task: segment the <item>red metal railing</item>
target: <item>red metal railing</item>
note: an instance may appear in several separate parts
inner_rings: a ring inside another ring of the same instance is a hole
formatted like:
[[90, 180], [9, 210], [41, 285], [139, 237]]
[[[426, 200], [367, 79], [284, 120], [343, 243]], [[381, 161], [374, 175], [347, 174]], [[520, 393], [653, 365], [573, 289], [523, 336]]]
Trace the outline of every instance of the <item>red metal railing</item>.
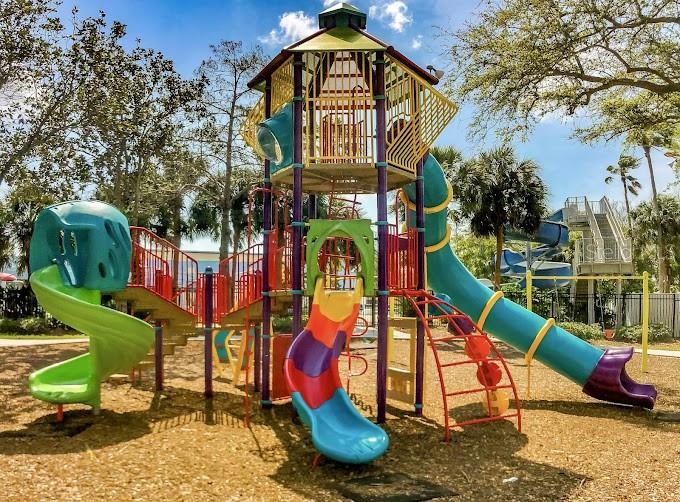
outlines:
[[418, 236], [417, 229], [413, 228], [409, 228], [404, 232], [400, 233], [397, 225], [390, 224], [388, 227], [388, 264], [388, 285], [389, 289], [417, 289], [418, 279], [417, 261], [418, 251], [417, 240]]
[[[401, 202], [401, 198], [397, 192], [394, 208], [395, 224], [388, 224], [388, 240], [387, 244], [388, 264], [388, 286], [389, 290], [400, 289], [418, 289], [418, 270], [417, 266], [418, 252], [418, 229], [409, 227], [409, 209]], [[400, 215], [404, 216], [404, 221], [400, 223]]]
[[129, 285], [144, 287], [169, 300], [172, 298], [172, 280], [168, 263], [158, 255], [140, 246], [136, 243], [133, 243]]
[[[433, 353], [439, 379], [444, 411], [444, 441], [450, 441], [452, 428], [505, 419], [514, 418], [521, 433], [521, 414], [520, 401], [513, 378], [506, 362], [494, 344], [482, 330], [467, 316], [448, 303], [422, 290], [400, 290], [392, 293], [406, 298], [416, 313], [419, 320], [423, 327]], [[482, 394], [489, 416], [465, 420], [450, 422], [450, 399], [456, 397], [471, 394]], [[447, 388], [447, 382], [444, 376], [444, 369], [462, 365], [477, 366], [476, 376], [480, 386], [451, 392]], [[504, 389], [510, 390], [514, 399], [514, 411], [500, 409], [497, 414], [492, 412], [492, 398], [495, 392]], [[461, 344], [467, 359], [450, 362], [442, 362], [440, 352], [437, 346], [440, 344], [448, 345], [443, 353], [450, 353], [451, 344]], [[446, 319], [450, 334], [435, 337], [430, 328], [432, 321]], [[497, 372], [496, 378], [489, 377], [487, 370], [493, 366]], [[504, 375], [507, 383], [501, 383]]]
[[349, 290], [355, 287], [359, 271], [360, 259], [358, 248], [355, 247], [351, 238], [339, 237], [331, 237], [326, 239], [321, 248], [318, 259], [319, 269], [324, 272], [325, 282], [325, 287], [336, 290]]
[[[273, 213], [272, 232], [268, 235], [269, 243], [269, 256], [264, 258], [264, 245], [260, 243], [252, 244], [252, 213], [255, 194], [269, 192], [269, 189], [258, 188], [250, 192], [249, 199], [248, 245], [246, 249], [230, 256], [220, 262], [219, 267], [219, 274], [224, 277], [225, 294], [219, 308], [222, 314], [248, 306], [262, 299], [264, 268], [266, 262], [269, 274], [269, 291], [284, 291], [292, 289], [292, 257], [293, 253], [292, 238], [292, 228], [289, 224], [288, 217], [288, 198], [284, 193], [274, 190], [270, 190], [275, 198], [273, 202], [274, 209]], [[279, 215], [283, 215], [283, 223], [279, 225]]]
[[[212, 289], [213, 303], [213, 314], [212, 319], [213, 325], [219, 325], [221, 321], [221, 317], [226, 313], [226, 295], [227, 291], [226, 284], [226, 277], [217, 271], [213, 272], [213, 285]], [[197, 313], [199, 323], [203, 324], [205, 320], [205, 273], [200, 273], [196, 289]]]
[[[146, 267], [134, 264], [145, 264], [149, 259], [152, 266], [159, 265], [164, 262], [167, 267], [163, 274], [162, 296], [194, 315], [198, 315], [197, 288], [199, 276], [197, 261], [166, 240], [158, 236], [146, 228], [132, 226], [130, 230], [133, 246], [131, 265], [133, 272], [137, 266], [137, 277], [132, 273], [130, 285], [141, 286], [160, 294], [155, 282], [151, 282], [146, 276], [148, 271]], [[145, 272], [140, 275], [142, 268]], [[158, 260], [157, 264], [152, 260]]]

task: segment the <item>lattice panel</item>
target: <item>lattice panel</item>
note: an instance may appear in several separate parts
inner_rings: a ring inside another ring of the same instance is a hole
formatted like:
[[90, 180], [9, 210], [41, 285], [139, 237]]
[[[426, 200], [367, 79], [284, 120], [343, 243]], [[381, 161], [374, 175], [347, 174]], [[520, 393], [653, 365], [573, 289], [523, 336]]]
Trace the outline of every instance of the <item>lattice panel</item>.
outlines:
[[245, 142], [257, 153], [257, 155], [264, 159], [264, 155], [259, 146], [256, 137], [257, 124], [264, 119], [264, 94], [248, 113], [240, 128], [240, 133]]
[[415, 172], [417, 163], [456, 114], [458, 107], [426, 82], [395, 60], [386, 57], [385, 84], [386, 88], [387, 158], [388, 163], [411, 172]]
[[305, 65], [304, 84], [306, 88], [306, 109], [304, 142], [305, 164], [370, 164], [374, 162], [374, 126], [371, 52], [361, 51], [339, 51], [337, 52], [311, 52], [305, 54]]
[[[272, 114], [276, 112], [281, 106], [292, 100], [293, 95], [292, 62], [292, 58], [289, 58], [286, 62], [273, 73], [271, 78], [272, 86], [272, 101], [271, 106]], [[254, 149], [259, 156], [264, 158], [256, 139], [257, 125], [265, 119], [265, 100], [263, 95], [248, 113], [240, 129], [241, 135], [247, 144]]]

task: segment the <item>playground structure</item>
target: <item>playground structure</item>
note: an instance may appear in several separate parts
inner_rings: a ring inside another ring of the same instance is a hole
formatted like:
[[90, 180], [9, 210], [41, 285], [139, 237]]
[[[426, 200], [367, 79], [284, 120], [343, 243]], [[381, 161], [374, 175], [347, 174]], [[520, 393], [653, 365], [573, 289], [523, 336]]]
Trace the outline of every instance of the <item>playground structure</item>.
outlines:
[[[205, 394], [211, 397], [213, 364], [229, 363], [235, 385], [242, 374], [246, 416], [251, 405], [250, 374], [262, 408], [281, 400], [291, 400], [321, 454], [344, 463], [367, 463], [384, 454], [390, 442], [385, 432], [356, 411], [339, 376], [339, 358], [353, 359], [349, 344], [359, 317], [360, 298], [377, 296], [376, 422], [385, 422], [387, 395], [411, 404], [416, 415], [424, 414], [423, 377], [426, 344], [432, 350], [444, 408], [444, 438], [449, 440], [452, 428], [511, 418], [521, 427], [520, 399], [508, 367], [487, 332], [526, 354], [527, 365], [535, 358], [580, 385], [585, 393], [602, 400], [651, 408], [657, 395], [653, 387], [633, 382], [624, 371], [633, 349], [598, 349], [486, 288], [469, 273], [451, 250], [447, 210], [453, 192], [440, 166], [427, 150], [456, 114], [457, 107], [434, 88], [438, 79], [366, 31], [366, 14], [343, 2], [319, 14], [319, 31], [281, 51], [249, 84], [264, 94], [248, 115], [242, 132], [246, 140], [264, 159], [263, 185], [250, 196], [263, 198], [263, 242], [249, 234], [247, 248], [219, 263], [219, 270], [200, 272], [196, 260], [145, 228], [130, 228], [117, 210], [97, 202], [67, 203], [47, 208], [38, 218], [31, 249], [32, 282], [39, 300], [52, 315], [91, 336], [91, 355], [40, 370], [30, 377], [32, 395], [58, 405], [80, 402], [100, 407], [99, 383], [110, 374], [155, 367], [156, 389], [162, 390], [164, 359], [196, 333], [205, 333]], [[328, 194], [331, 201], [360, 193], [377, 194], [378, 221], [360, 219], [355, 197], [338, 209], [330, 202], [328, 219], [317, 219], [317, 194]], [[389, 372], [389, 329], [405, 325], [412, 334], [409, 372]], [[479, 395], [481, 416], [473, 419], [451, 420], [457, 396]], [[472, 369], [477, 383], [468, 389], [447, 377], [447, 368], [462, 365]], [[390, 318], [389, 297], [404, 299], [412, 308], [413, 318]], [[273, 333], [273, 315], [286, 315], [292, 309], [291, 333]], [[390, 189], [398, 192], [394, 224], [388, 221], [387, 196]], [[100, 291], [110, 292], [121, 312], [99, 306]], [[466, 358], [450, 362], [441, 347], [460, 346]], [[307, 324], [303, 327], [303, 295], [312, 298]], [[431, 329], [433, 321], [449, 328], [444, 336]], [[303, 192], [308, 193], [308, 220], [303, 220]], [[377, 229], [377, 261], [373, 227]]]
[[[564, 276], [629, 275], [633, 273], [632, 251], [630, 238], [626, 237], [621, 224], [621, 218], [606, 196], [597, 201], [590, 201], [585, 197], [569, 197], [562, 208], [541, 222], [536, 232], [530, 235], [512, 228], [506, 228], [506, 240], [526, 243], [526, 251], [503, 250], [501, 271], [504, 276], [520, 278], [520, 286], [525, 287], [524, 277], [529, 270], [534, 278], [533, 286], [541, 289], [562, 287], [572, 283], [567, 279], [559, 279], [544, 280], [540, 276]], [[580, 236], [574, 240], [574, 256], [571, 264], [548, 260], [569, 246], [569, 231], [580, 232]], [[583, 285], [592, 293], [594, 280], [589, 279], [575, 285], [574, 294], [582, 293]], [[542, 245], [532, 248], [533, 241]]]

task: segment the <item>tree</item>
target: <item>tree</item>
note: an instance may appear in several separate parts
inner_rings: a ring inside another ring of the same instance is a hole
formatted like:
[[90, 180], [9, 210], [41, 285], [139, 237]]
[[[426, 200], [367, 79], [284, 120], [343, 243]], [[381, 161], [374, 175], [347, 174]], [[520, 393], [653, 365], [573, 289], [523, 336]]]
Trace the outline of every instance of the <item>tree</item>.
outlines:
[[[577, 134], [586, 141], [591, 141], [603, 138], [607, 140], [617, 137], [624, 137], [624, 144], [628, 147], [638, 147], [642, 149], [649, 172], [653, 207], [658, 211], [658, 193], [651, 153], [653, 148], [670, 148], [672, 135], [679, 119], [671, 118], [659, 106], [653, 95], [647, 92], [643, 92], [633, 96], [620, 90], [612, 93], [598, 104], [599, 122], [593, 125], [577, 130]], [[661, 292], [669, 292], [669, 283], [665, 273], [668, 269], [667, 263], [668, 259], [667, 250], [662, 239], [658, 243], [658, 285]], [[680, 92], [676, 100], [680, 106]]]
[[494, 239], [486, 237], [479, 237], [469, 232], [460, 233], [453, 237], [452, 244], [455, 251], [456, 255], [470, 272], [477, 278], [482, 278], [491, 279], [494, 275], [494, 269], [491, 259], [494, 253], [496, 246]]
[[445, 173], [448, 178], [452, 178], [455, 172], [460, 166], [464, 159], [462, 154], [459, 150], [452, 146], [433, 146], [430, 150], [430, 152], [440, 164]]
[[546, 210], [546, 187], [539, 175], [539, 167], [533, 160], [524, 160], [518, 161], [512, 148], [506, 145], [485, 152], [462, 164], [453, 182], [454, 197], [458, 202], [460, 215], [469, 220], [470, 228], [475, 235], [482, 237], [494, 236], [496, 240], [496, 259], [494, 273], [495, 287], [500, 288], [501, 255], [505, 239], [506, 224], [530, 234], [538, 228], [541, 218]]
[[[654, 96], [655, 102], [677, 101], [680, 90], [680, 66], [677, 59], [680, 49], [678, 30], [680, 22], [676, 0], [501, 0], [497, 2], [488, 1], [473, 22], [454, 32], [444, 32], [444, 36], [453, 39], [450, 52], [453, 64], [452, 77], [448, 84], [454, 92], [477, 105], [472, 127], [473, 132], [482, 132], [491, 124], [500, 123], [509, 131], [525, 131], [547, 114], [573, 114], [581, 109], [587, 108], [616, 89], [624, 89], [633, 94], [645, 92]], [[662, 120], [678, 119], [678, 107], [662, 107], [672, 114]]]
[[680, 268], [675, 257], [680, 256], [680, 199], [662, 194], [658, 196], [658, 204], [656, 208], [651, 202], [644, 202], [639, 205], [631, 212], [633, 223], [632, 235], [637, 260], [644, 256], [647, 249], [652, 248], [659, 242], [663, 242], [667, 248], [663, 254], [672, 258], [662, 263], [657, 262], [657, 281], [660, 282], [660, 275], [664, 277], [669, 285], [672, 281], [672, 271]]
[[[18, 0], [0, 4], [0, 31], [10, 48], [0, 52], [0, 97], [3, 105], [0, 110], [0, 182], [12, 182], [18, 171], [34, 163], [40, 163], [43, 169], [53, 168], [55, 177], [71, 176], [70, 168], [82, 168], [84, 164], [79, 161], [78, 141], [80, 137], [79, 130], [83, 120], [83, 111], [77, 104], [78, 95], [82, 93], [89, 73], [86, 52], [90, 45], [100, 46], [110, 37], [116, 37], [116, 24], [108, 34], [104, 14], [94, 18], [77, 19], [74, 14], [68, 33], [54, 14], [55, 2]], [[81, 178], [84, 173], [76, 173]]]
[[209, 177], [210, 183], [218, 187], [218, 191], [211, 191], [215, 196], [214, 203], [219, 207], [220, 225], [220, 261], [228, 256], [231, 240], [232, 177], [235, 170], [255, 163], [252, 153], [239, 138], [239, 127], [245, 115], [252, 91], [247, 87], [247, 83], [264, 63], [264, 56], [259, 45], [249, 50], [239, 41], [224, 40], [211, 47], [212, 54], [210, 58], [202, 62], [197, 72], [200, 77], [206, 79], [209, 83], [203, 96], [203, 103], [209, 118], [200, 133], [201, 152], [212, 161], [214, 168]]
[[620, 181], [623, 187], [626, 212], [629, 230], [632, 229], [631, 209], [630, 206], [629, 195], [637, 196], [641, 187], [641, 185], [637, 178], [631, 174], [631, 171], [639, 167], [639, 159], [625, 154], [621, 154], [618, 161], [617, 165], [609, 165], [606, 169], [609, 174], [605, 179], [605, 183], [610, 184], [616, 180]]

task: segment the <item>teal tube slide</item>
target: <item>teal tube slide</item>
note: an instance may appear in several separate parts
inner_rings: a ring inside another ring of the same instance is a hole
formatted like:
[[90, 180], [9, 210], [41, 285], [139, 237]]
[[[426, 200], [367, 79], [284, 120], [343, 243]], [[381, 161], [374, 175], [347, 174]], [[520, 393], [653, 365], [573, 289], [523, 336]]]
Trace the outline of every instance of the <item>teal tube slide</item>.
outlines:
[[[448, 295], [454, 305], [474, 320], [479, 321], [481, 315], [494, 293], [475, 278], [455, 255], [448, 242], [449, 234], [446, 203], [450, 194], [450, 186], [439, 164], [433, 156], [429, 155], [424, 165], [425, 195], [424, 206], [431, 209], [426, 211], [425, 244], [433, 247], [427, 254], [428, 287], [434, 291]], [[632, 354], [632, 350], [614, 351], [607, 357], [603, 358], [605, 351], [578, 338], [553, 324], [548, 330], [534, 353], [534, 358], [581, 386], [590, 395], [606, 400], [649, 407], [653, 406], [653, 399], [649, 399], [651, 392], [631, 382], [622, 365]], [[492, 304], [482, 329], [524, 353], [528, 351], [539, 333], [546, 324], [547, 320], [502, 297]], [[404, 188], [410, 201], [415, 201], [415, 183]], [[409, 220], [413, 224], [416, 220], [413, 210]], [[618, 375], [610, 375], [609, 365]], [[597, 376], [598, 382], [593, 381], [593, 375]], [[597, 365], [603, 366], [595, 372]]]

